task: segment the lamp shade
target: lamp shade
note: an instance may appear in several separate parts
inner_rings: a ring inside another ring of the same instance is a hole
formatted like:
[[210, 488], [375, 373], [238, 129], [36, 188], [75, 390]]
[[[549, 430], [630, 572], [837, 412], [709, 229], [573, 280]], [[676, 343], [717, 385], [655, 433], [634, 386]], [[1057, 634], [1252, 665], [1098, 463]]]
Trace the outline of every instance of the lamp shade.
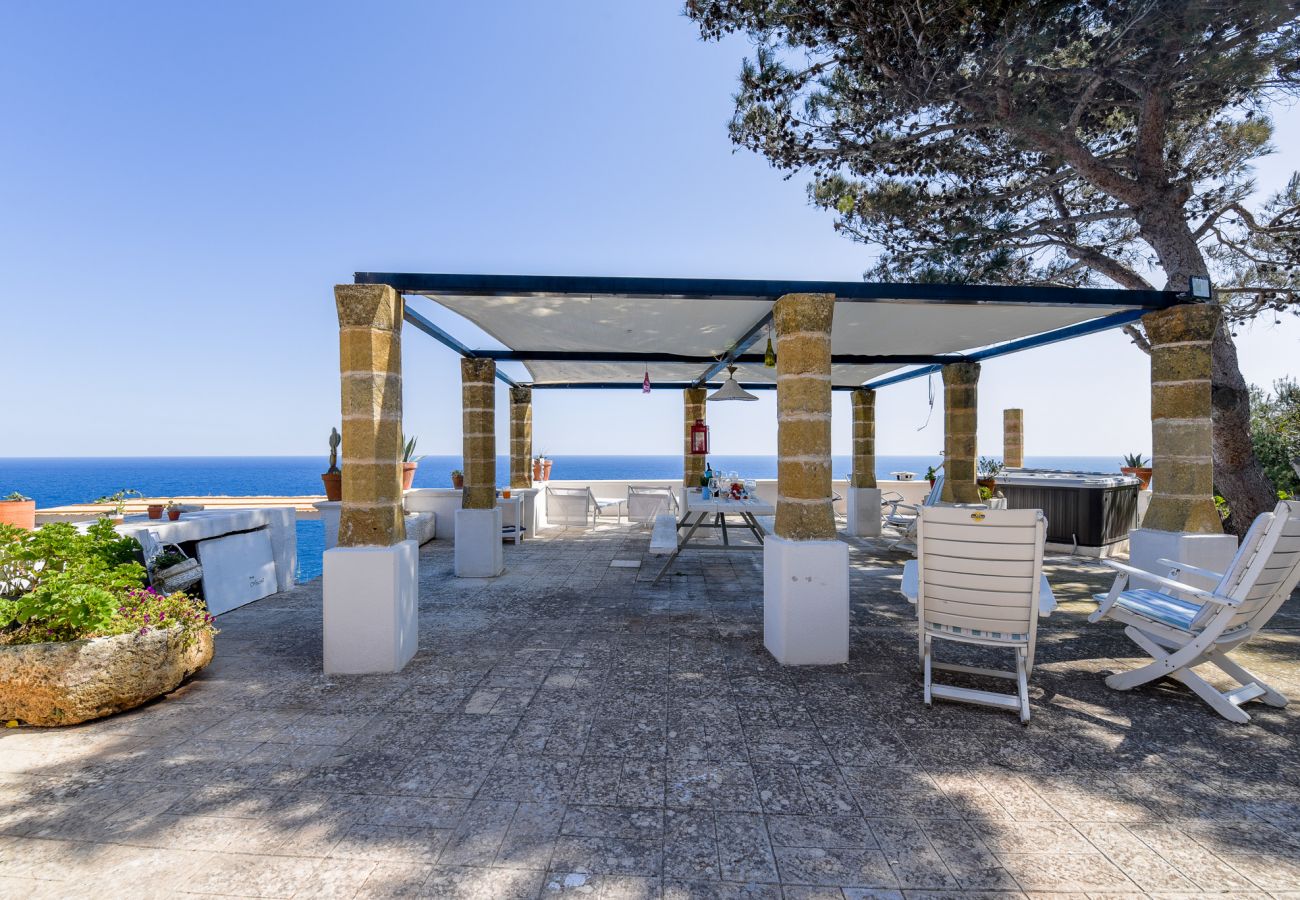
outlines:
[[707, 398], [709, 401], [732, 400], [754, 401], [759, 398], [748, 392], [736, 381], [734, 375], [736, 366], [728, 366], [729, 377], [719, 389]]

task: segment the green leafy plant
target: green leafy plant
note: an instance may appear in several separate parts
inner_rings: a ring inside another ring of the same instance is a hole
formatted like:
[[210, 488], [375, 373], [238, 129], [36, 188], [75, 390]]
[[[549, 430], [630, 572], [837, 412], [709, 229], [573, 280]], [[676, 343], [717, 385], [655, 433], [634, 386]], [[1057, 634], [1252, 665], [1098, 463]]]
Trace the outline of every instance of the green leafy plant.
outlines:
[[407, 463], [417, 463], [424, 457], [421, 455], [416, 455], [415, 451], [419, 437], [413, 436], [406, 439], [403, 447], [402, 462]]
[[991, 500], [993, 496], [993, 492], [990, 488], [981, 486], [978, 489], [980, 500]]
[[214, 632], [213, 619], [202, 602], [181, 592], [163, 594], [151, 588], [130, 590], [122, 597], [103, 634], [118, 634], [135, 632], [144, 635], [154, 630], [175, 627], [180, 629], [183, 645], [188, 647], [202, 632]]
[[927, 468], [925, 476], [926, 479], [932, 482], [937, 478], [937, 469], [932, 465]]
[[458, 469], [453, 469], [450, 474], [452, 478], [458, 478], [463, 477], [462, 471]]
[[978, 458], [977, 468], [978, 478], [983, 479], [993, 479], [1003, 472], [1005, 468], [1001, 459], [994, 457], [982, 457]]
[[164, 570], [173, 566], [183, 563], [187, 558], [181, 553], [173, 551], [166, 551], [157, 555], [152, 561], [152, 567], [155, 572]]
[[140, 497], [144, 496], [138, 490], [130, 489], [122, 489], [112, 494], [101, 497], [92, 502], [99, 504], [113, 504], [115, 515], [119, 516], [123, 515], [129, 497]]
[[30, 501], [32, 498], [15, 491], [3, 497], [2, 499], [7, 502], [21, 502]]
[[1123, 458], [1123, 463], [1124, 467], [1133, 468], [1144, 468], [1148, 466], [1149, 460], [1139, 453], [1125, 454]]

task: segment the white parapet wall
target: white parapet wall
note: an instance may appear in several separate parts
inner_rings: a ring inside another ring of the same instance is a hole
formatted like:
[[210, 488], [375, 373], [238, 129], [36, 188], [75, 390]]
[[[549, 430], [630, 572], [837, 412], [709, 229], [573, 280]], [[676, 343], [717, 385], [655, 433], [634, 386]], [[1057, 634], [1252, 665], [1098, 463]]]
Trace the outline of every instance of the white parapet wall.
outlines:
[[415, 653], [418, 645], [418, 546], [413, 539], [386, 547], [336, 547], [323, 553], [324, 671], [328, 674], [371, 674], [400, 672]]
[[771, 535], [765, 540], [763, 550], [764, 608], [764, 645], [781, 665], [829, 665], [847, 663], [849, 650], [849, 574], [848, 545], [840, 541], [794, 541]]
[[502, 541], [503, 511], [498, 507], [491, 509], [457, 509], [454, 515], [455, 531], [454, 572], [457, 577], [494, 577], [504, 572], [504, 551]]
[[[1235, 556], [1239, 542], [1234, 534], [1190, 534], [1139, 528], [1129, 533], [1129, 563], [1135, 567], [1164, 576], [1170, 575], [1170, 566], [1159, 562], [1160, 559], [1168, 559], [1217, 572], [1225, 572]], [[1182, 572], [1177, 579], [1193, 586], [1209, 589], [1215, 587], [1215, 580], [1195, 575], [1189, 572]], [[1148, 583], [1134, 585], [1164, 590], [1157, 585]]]

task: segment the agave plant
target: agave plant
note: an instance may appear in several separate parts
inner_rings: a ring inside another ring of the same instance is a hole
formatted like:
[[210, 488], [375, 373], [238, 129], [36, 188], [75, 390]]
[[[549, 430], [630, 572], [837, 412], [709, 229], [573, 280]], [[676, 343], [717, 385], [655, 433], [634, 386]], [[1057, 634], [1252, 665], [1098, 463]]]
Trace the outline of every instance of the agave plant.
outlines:
[[402, 462], [407, 463], [417, 463], [424, 457], [421, 455], [416, 455], [415, 451], [419, 437], [413, 436], [406, 439], [404, 435], [405, 440], [402, 457]]
[[1127, 454], [1123, 456], [1123, 463], [1125, 467], [1134, 468], [1146, 468], [1150, 461], [1139, 453]]

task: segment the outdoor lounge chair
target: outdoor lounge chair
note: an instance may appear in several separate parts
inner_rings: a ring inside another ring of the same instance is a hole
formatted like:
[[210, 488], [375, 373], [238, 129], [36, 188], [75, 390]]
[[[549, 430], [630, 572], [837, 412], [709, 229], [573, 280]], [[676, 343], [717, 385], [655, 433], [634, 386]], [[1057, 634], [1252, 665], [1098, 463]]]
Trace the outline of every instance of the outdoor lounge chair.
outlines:
[[915, 538], [919, 513], [922, 509], [937, 506], [941, 497], [944, 480], [944, 472], [939, 472], [933, 486], [920, 505], [903, 503], [900, 495], [895, 499], [885, 501], [882, 505], [882, 514], [883, 524], [894, 528], [900, 533], [900, 537], [890, 545], [890, 549], [896, 548], [904, 543], [909, 542]]
[[680, 511], [673, 488], [669, 487], [630, 485], [627, 490], [627, 516], [629, 521], [644, 524], [653, 524], [658, 515], [667, 513], [676, 517]]
[[[924, 673], [924, 701], [930, 706], [934, 697], [1019, 711], [1021, 723], [1029, 723], [1028, 679], [1032, 671], [1041, 599], [1051, 599], [1051, 590], [1041, 575], [1047, 522], [1040, 510], [985, 510], [976, 508], [925, 507], [918, 516], [917, 560], [909, 563], [917, 574], [916, 598], [920, 652]], [[933, 662], [933, 646], [936, 639], [1012, 650], [1015, 655], [1015, 671]], [[1014, 679], [1018, 687], [1015, 695], [932, 683], [934, 669]]]
[[589, 487], [581, 488], [554, 488], [547, 485], [547, 521], [554, 525], [570, 525], [593, 526], [598, 515], [608, 515], [607, 510], [613, 508], [621, 521], [621, 507], [624, 498], [596, 498]]
[[[1171, 566], [1168, 578], [1108, 559], [1104, 563], [1120, 571], [1108, 595], [1095, 595], [1101, 605], [1088, 621], [1110, 619], [1126, 624], [1125, 633], [1154, 660], [1136, 669], [1108, 676], [1105, 683], [1116, 690], [1127, 690], [1167, 676], [1186, 685], [1226, 719], [1243, 724], [1251, 719], [1239, 706], [1254, 698], [1274, 707], [1286, 707], [1288, 699], [1227, 657], [1229, 652], [1253, 638], [1291, 594], [1300, 579], [1300, 501], [1280, 501], [1273, 512], [1260, 515], [1252, 525], [1227, 571], [1222, 574], [1161, 558], [1159, 564]], [[1203, 663], [1212, 663], [1241, 686], [1231, 691], [1221, 692], [1192, 670]], [[1176, 580], [1182, 572], [1218, 581], [1212, 591], [1192, 586]], [[1130, 577], [1156, 584], [1161, 590], [1142, 588], [1125, 589]]]

